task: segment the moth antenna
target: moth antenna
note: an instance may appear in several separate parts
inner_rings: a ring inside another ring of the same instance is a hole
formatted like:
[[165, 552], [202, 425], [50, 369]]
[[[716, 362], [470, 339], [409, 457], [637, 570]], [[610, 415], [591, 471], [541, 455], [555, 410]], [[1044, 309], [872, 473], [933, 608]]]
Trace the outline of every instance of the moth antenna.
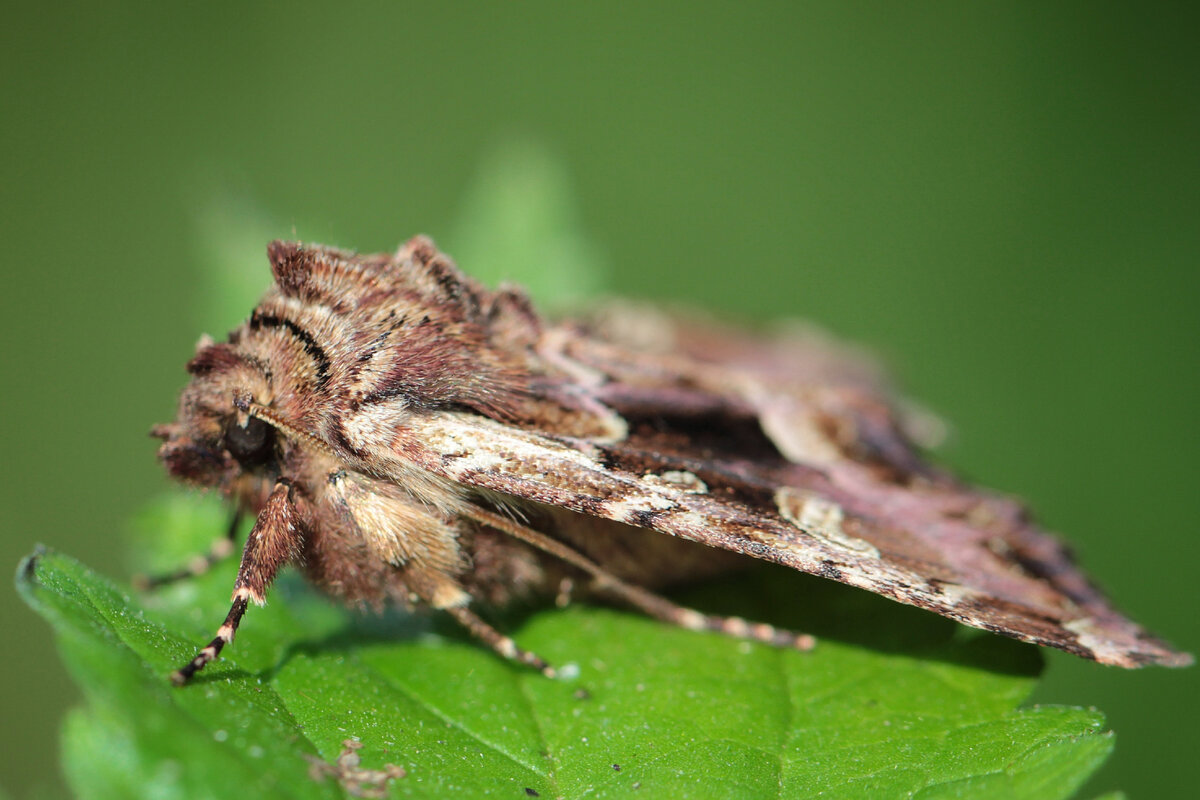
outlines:
[[751, 623], [739, 617], [710, 615], [677, 604], [643, 588], [626, 582], [608, 572], [591, 560], [555, 539], [502, 516], [470, 505], [465, 513], [477, 522], [505, 533], [586, 572], [594, 578], [598, 588], [655, 618], [686, 629], [713, 631], [736, 638], [753, 640], [781, 647], [789, 647], [803, 651], [813, 650], [817, 641], [813, 636], [780, 629], [765, 623]]
[[314, 434], [294, 426], [284, 420], [270, 408], [253, 401], [235, 397], [235, 406], [252, 416], [264, 421], [289, 439], [303, 442], [315, 449], [328, 455], [337, 456], [329, 445]]
[[251, 601], [261, 605], [265, 603], [265, 593], [281, 566], [297, 558], [301, 548], [303, 534], [299, 514], [291, 498], [291, 480], [280, 478], [258, 517], [246, 543], [234, 589], [231, 608], [213, 640], [196, 654], [192, 660], [171, 675], [171, 682], [178, 686], [185, 684], [207, 664], [217, 659], [224, 646], [232, 642], [242, 618]]

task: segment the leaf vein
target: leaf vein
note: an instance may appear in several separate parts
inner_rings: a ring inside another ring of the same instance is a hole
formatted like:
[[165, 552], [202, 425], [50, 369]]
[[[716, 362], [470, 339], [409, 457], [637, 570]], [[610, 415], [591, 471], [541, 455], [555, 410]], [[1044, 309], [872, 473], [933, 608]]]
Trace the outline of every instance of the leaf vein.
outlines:
[[378, 675], [385, 686], [409, 699], [418, 706], [426, 709], [435, 716], [481, 745], [518, 765], [543, 778], [550, 779], [550, 776], [506, 749], [501, 745], [491, 741], [466, 727], [461, 721], [434, 705], [391, 675], [365, 663], [364, 668]]

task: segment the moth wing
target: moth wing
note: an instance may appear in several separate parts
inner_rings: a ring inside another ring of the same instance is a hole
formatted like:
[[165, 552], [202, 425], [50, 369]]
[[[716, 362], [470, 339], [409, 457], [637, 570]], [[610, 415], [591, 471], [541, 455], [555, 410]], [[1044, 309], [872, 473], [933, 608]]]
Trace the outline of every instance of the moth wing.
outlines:
[[616, 443], [539, 434], [466, 412], [436, 411], [409, 419], [395, 441], [396, 454], [415, 466], [460, 483], [672, 535], [780, 564], [857, 587], [990, 631], [1119, 666], [1184, 665], [1192, 658], [1167, 646], [1113, 609], [1075, 566], [1057, 540], [1029, 525], [1018, 505], [944, 480], [931, 480], [925, 490], [889, 486], [865, 471], [830, 477], [830, 472], [784, 461], [727, 460], [666, 452], [634, 434]]

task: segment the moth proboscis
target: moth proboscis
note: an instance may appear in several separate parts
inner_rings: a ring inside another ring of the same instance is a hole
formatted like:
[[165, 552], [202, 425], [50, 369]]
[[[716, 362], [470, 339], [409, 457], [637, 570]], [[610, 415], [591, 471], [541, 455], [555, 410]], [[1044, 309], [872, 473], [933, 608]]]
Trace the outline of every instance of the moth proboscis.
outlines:
[[[360, 255], [324, 247], [275, 241], [267, 250], [275, 281], [248, 319], [219, 344], [204, 336], [197, 345], [175, 422], [154, 428], [169, 473], [189, 484], [217, 489], [238, 511], [257, 518], [243, 550], [229, 614], [214, 639], [172, 677], [183, 684], [229, 644], [249, 603], [261, 603], [279, 568], [291, 563], [328, 594], [355, 605], [422, 604], [448, 613], [497, 653], [554, 675], [553, 667], [487, 623], [475, 610], [581, 587], [680, 626], [809, 649], [812, 637], [680, 607], [655, 592], [664, 586], [733, 569], [750, 556], [865, 589], [984, 629], [1122, 667], [1189, 664], [1192, 660], [1118, 613], [1075, 565], [1064, 546], [1032, 524], [1021, 504], [965, 485], [922, 459], [915, 444], [922, 420], [893, 401], [873, 367], [841, 346], [813, 333], [754, 334], [642, 308], [617, 305], [584, 321], [548, 322], [516, 287], [488, 290], [465, 275], [426, 238], [416, 236], [394, 254]], [[230, 551], [236, 524], [208, 557], [171, 578], [199, 570]]]

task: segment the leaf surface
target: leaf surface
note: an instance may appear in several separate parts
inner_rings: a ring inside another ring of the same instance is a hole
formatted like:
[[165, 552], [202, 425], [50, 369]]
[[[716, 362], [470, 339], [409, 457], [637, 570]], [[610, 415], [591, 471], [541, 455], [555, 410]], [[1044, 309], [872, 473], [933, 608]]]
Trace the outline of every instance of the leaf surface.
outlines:
[[[443, 623], [398, 615], [361, 617], [331, 606], [291, 576], [275, 589], [266, 608], [252, 608], [234, 644], [190, 686], [175, 690], [165, 676], [210, 638], [226, 609], [236, 564], [155, 594], [134, 597], [65, 556], [46, 552], [29, 558], [17, 578], [27, 601], [52, 623], [69, 668], [84, 689], [88, 705], [69, 716], [64, 732], [67, 774], [75, 791], [84, 798], [165, 797], [327, 797], [344, 794], [335, 782], [311, 779], [306, 755], [334, 761], [347, 738], [361, 740], [363, 766], [400, 765], [409, 773], [391, 784], [392, 797], [470, 796], [596, 798], [626, 796], [636, 787], [639, 797], [772, 797], [1067, 798], [1111, 751], [1099, 712], [1063, 707], [1017, 708], [1036, 681], [1041, 659], [1034, 648], [975, 632], [861, 592], [781, 570], [758, 570], [682, 597], [708, 610], [742, 614], [815, 631], [822, 639], [814, 653], [783, 651], [713, 635], [679, 630], [618, 610], [579, 605], [501, 621], [524, 646], [579, 673], [572, 680], [552, 680], [501, 660]], [[221, 510], [208, 501], [180, 495], [164, 499], [141, 518], [140, 528], [171, 545], [146, 560], [159, 562], [221, 530]]]

